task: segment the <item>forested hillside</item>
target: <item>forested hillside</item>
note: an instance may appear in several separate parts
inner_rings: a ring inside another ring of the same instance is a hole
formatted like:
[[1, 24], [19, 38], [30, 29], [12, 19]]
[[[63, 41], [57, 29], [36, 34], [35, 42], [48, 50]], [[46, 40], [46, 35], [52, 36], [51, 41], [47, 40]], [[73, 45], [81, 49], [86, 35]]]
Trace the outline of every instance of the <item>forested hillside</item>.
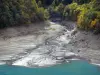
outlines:
[[41, 7], [38, 6], [35, 0], [0, 0], [0, 28], [3, 28], [4, 27], [16, 25], [29, 23], [43, 20], [47, 19], [48, 14], [46, 10], [45, 12], [45, 9]]
[[[67, 18], [68, 20], [77, 21], [77, 27], [79, 28], [88, 30], [95, 29], [98, 31], [99, 31], [100, 27], [100, 0], [0, 0], [0, 28], [6, 27], [9, 26], [19, 25], [24, 24], [33, 23], [39, 21], [43, 21], [49, 19], [49, 16], [51, 19], [53, 15], [53, 17], [59, 16], [62, 20], [65, 20]], [[57, 15], [54, 15], [55, 14]]]
[[77, 27], [81, 29], [90, 30], [94, 30], [94, 33], [99, 33], [100, 31], [100, 0], [73, 0], [71, 4], [70, 2], [67, 4], [63, 4], [67, 2], [63, 2], [64, 0], [63, 1], [59, 3], [60, 2], [56, 2], [59, 0], [54, 0], [52, 4], [50, 4], [52, 5], [48, 7], [50, 15], [53, 15], [51, 14], [55, 13], [61, 17], [62, 21], [67, 19], [68, 20], [77, 21]]
[[[56, 2], [59, 4], [61, 1], [62, 3], [62, 0], [0, 0], [0, 28], [5, 28], [3, 27], [18, 25], [22, 24], [31, 23], [39, 21], [41, 21], [45, 20], [49, 18], [49, 14], [47, 10], [44, 8], [46, 8], [53, 3]], [[64, 1], [64, 3], [68, 3], [66, 2], [65, 1], [67, 0]], [[69, 1], [70, 4], [72, 2], [70, 1]]]

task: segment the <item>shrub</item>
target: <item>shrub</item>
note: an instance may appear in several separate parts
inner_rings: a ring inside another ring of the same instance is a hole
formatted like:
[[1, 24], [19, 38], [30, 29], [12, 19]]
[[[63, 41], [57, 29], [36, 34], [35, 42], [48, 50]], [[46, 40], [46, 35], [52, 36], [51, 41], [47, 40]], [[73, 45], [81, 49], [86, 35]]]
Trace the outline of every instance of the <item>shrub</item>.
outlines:
[[89, 3], [91, 0], [73, 0], [79, 4]]
[[41, 7], [43, 6], [41, 1], [39, 0], [38, 2], [38, 6]]
[[94, 11], [88, 11], [87, 7], [86, 9], [85, 7], [84, 10], [82, 10], [78, 16], [78, 20], [77, 21], [78, 27], [83, 29], [87, 29], [91, 27], [90, 25], [92, 20], [93, 20], [96, 18], [94, 17], [95, 15], [96, 14], [92, 13]]
[[91, 21], [91, 26], [89, 27], [94, 28], [95, 28], [98, 21], [98, 19], [95, 19]]
[[46, 20], [49, 19], [50, 15], [48, 10], [46, 8], [44, 12], [44, 17]]
[[64, 11], [64, 6], [61, 2], [57, 7], [56, 9], [58, 13], [59, 12], [62, 16]]
[[77, 8], [77, 10], [81, 11], [80, 12], [77, 19], [78, 19], [77, 22], [78, 27], [84, 29], [92, 29], [90, 28], [94, 29], [95, 28], [98, 21], [96, 20], [98, 20], [97, 17], [98, 16], [97, 12], [93, 6], [94, 5], [90, 3], [88, 4], [84, 4]]
[[44, 10], [46, 10], [42, 7], [40, 8], [38, 8], [37, 17], [38, 15], [39, 20], [44, 20]]
[[66, 17], [70, 20], [75, 20], [73, 21], [77, 20], [77, 15], [79, 12], [80, 11], [76, 10], [78, 8], [78, 4], [76, 3], [71, 3], [73, 4], [66, 5], [65, 10], [64, 8], [64, 13], [63, 13], [65, 17]]
[[45, 9], [42, 7], [38, 9], [37, 15], [40, 21], [41, 20], [47, 20], [49, 17], [49, 12]]

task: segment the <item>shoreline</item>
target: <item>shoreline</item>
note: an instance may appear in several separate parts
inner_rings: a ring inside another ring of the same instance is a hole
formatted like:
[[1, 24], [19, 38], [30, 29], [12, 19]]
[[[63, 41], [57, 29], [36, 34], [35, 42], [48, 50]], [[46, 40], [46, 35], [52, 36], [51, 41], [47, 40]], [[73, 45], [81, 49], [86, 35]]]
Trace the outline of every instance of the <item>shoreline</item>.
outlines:
[[[44, 54], [44, 52], [47, 56], [43, 56], [43, 58], [37, 57], [39, 58], [35, 57], [33, 59], [33, 55], [30, 60], [38, 59], [35, 61], [34, 62], [38, 62], [38, 65], [40, 61], [37, 60], [46, 61], [45, 62], [51, 61], [57, 63], [55, 62], [56, 60], [55, 58], [56, 56], [59, 61], [57, 62], [62, 62], [65, 53], [66, 51], [67, 59], [64, 60], [68, 60], [69, 57], [72, 59], [73, 59], [77, 56], [73, 56], [76, 54], [81, 58], [79, 59], [88, 60], [90, 61], [90, 65], [91, 64], [97, 63], [95, 64], [98, 65], [100, 64], [100, 60], [99, 56], [100, 52], [99, 50], [100, 48], [99, 43], [100, 45], [100, 39], [96, 39], [99, 38], [99, 35], [94, 35], [90, 32], [82, 31], [76, 31], [75, 29], [71, 31], [68, 31], [67, 28], [69, 28], [76, 24], [73, 22], [64, 22], [67, 24], [63, 26], [59, 25], [61, 24], [56, 24], [56, 23], [50, 22], [49, 24], [51, 23], [51, 25], [46, 26], [46, 28], [44, 24], [42, 27], [38, 28], [39, 25], [35, 27], [35, 29], [31, 27], [27, 28], [24, 28], [22, 27], [20, 32], [23, 33], [21, 32], [27, 33], [26, 30], [32, 34], [26, 36], [26, 35], [18, 37], [14, 37], [9, 39], [9, 38], [7, 39], [3, 42], [0, 45], [2, 51], [5, 55], [7, 53], [8, 56], [6, 57], [3, 56], [3, 57], [4, 58], [0, 57], [0, 60], [5, 59], [6, 62], [8, 59], [8, 63], [11, 62], [13, 56], [14, 60], [17, 60], [21, 62], [20, 59], [24, 61], [23, 57], [24, 58], [25, 58], [32, 53], [34, 54], [34, 52]], [[15, 33], [17, 33], [13, 35], [15, 36], [21, 34], [19, 33], [18, 33], [14, 30]], [[71, 56], [68, 56], [67, 52], [70, 52], [72, 54]], [[9, 29], [7, 30], [10, 32], [14, 31], [13, 30], [13, 29], [9, 31]], [[30, 63], [34, 66], [33, 61]], [[12, 36], [13, 33], [12, 32], [10, 36]], [[46, 54], [45, 52], [49, 53], [50, 54]], [[9, 55], [9, 54], [13, 54], [14, 55]], [[54, 57], [54, 59], [50, 58], [53, 57]], [[4, 35], [8, 36], [7, 34]], [[39, 32], [36, 31], [40, 30], [39, 31]], [[34, 33], [37, 32], [37, 34]], [[67, 26], [71, 26], [69, 27]], [[50, 53], [49, 51], [50, 49]], [[42, 61], [41, 63], [43, 63]], [[44, 29], [45, 28], [45, 31]], [[25, 30], [22, 30], [23, 29]], [[14, 52], [15, 51], [17, 52]], [[25, 55], [27, 56], [24, 56]]]

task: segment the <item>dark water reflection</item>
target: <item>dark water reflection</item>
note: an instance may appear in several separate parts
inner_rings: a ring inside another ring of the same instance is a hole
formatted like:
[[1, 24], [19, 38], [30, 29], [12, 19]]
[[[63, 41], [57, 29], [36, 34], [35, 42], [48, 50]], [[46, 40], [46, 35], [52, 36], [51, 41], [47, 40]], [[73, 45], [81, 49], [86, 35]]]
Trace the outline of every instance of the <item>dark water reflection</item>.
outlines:
[[50, 67], [42, 68], [29, 68], [23, 67], [13, 66], [1, 65], [0, 68], [0, 75], [100, 75], [100, 68], [96, 66], [86, 63], [88, 62], [80, 61], [72, 61], [71, 63], [63, 64]]

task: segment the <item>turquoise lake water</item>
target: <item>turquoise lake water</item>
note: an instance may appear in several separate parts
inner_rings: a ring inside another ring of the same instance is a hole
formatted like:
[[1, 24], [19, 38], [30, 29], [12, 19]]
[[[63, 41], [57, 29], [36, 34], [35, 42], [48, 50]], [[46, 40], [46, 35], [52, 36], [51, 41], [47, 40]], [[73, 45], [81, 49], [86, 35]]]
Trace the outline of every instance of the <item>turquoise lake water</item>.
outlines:
[[29, 68], [23, 67], [13, 66], [1, 65], [0, 68], [0, 75], [100, 75], [100, 68], [96, 66], [86, 63], [88, 62], [82, 61], [73, 61], [73, 62], [65, 64], [62, 64], [50, 67], [44, 68]]

